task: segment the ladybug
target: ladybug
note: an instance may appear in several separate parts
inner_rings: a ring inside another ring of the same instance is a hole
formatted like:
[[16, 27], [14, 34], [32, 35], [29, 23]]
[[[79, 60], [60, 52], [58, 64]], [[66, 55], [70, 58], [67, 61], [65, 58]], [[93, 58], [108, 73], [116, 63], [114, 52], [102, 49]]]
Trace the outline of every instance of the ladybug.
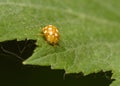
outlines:
[[59, 39], [59, 33], [57, 27], [56, 27], [52, 25], [47, 25], [49, 26], [45, 26], [42, 30], [42, 32], [44, 36], [48, 43], [53, 44], [51, 45], [56, 45], [58, 43]]

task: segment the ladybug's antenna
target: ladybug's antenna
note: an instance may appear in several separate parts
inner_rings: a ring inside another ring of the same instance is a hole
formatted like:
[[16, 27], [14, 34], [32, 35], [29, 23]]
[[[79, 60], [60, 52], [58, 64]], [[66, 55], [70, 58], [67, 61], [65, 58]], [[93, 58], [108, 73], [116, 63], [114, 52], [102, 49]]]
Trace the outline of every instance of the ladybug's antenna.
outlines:
[[24, 59], [19, 56], [16, 54], [7, 50], [5, 48], [4, 49], [2, 45], [1, 47], [2, 51], [13, 56], [14, 56], [23, 61]]

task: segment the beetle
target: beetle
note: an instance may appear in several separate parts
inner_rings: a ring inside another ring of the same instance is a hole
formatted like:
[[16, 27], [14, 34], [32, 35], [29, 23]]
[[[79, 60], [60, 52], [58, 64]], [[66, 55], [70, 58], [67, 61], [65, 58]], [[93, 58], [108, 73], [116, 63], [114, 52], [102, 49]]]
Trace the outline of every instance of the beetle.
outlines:
[[42, 32], [47, 42], [53, 45], [56, 45], [58, 43], [60, 36], [59, 37], [59, 32], [57, 28], [58, 27], [56, 27], [53, 25], [49, 25], [45, 26], [42, 30]]

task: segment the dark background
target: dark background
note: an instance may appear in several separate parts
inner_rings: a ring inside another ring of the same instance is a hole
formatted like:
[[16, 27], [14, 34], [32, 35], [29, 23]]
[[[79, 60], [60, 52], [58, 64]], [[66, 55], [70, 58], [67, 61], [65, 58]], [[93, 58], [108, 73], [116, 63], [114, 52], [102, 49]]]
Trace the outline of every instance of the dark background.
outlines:
[[36, 41], [34, 40], [25, 40], [21, 41], [11, 40], [13, 41], [9, 41], [1, 42], [0, 45], [0, 86], [49, 86], [47, 85], [52, 86], [109, 86], [112, 81], [113, 81], [111, 78], [112, 74], [111, 71], [101, 72], [103, 71], [101, 71], [97, 73], [90, 74], [86, 76], [85, 77], [83, 73], [75, 74], [65, 74], [64, 70], [51, 70], [51, 68], [49, 67], [34, 66], [30, 65], [22, 65], [22, 60], [17, 57], [19, 56], [24, 59], [26, 59], [30, 56], [32, 55], [33, 51], [37, 46], [35, 44]]

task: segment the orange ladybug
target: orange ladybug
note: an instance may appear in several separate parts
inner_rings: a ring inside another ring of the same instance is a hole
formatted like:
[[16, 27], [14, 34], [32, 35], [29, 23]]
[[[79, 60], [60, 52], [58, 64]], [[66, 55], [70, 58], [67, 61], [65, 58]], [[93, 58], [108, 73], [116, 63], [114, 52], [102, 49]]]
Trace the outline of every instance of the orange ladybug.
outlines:
[[52, 44], [53, 45], [57, 44], [59, 40], [59, 33], [57, 27], [56, 27], [52, 25], [47, 25], [49, 26], [45, 26], [42, 30], [42, 34], [43, 32], [44, 36], [48, 43]]

